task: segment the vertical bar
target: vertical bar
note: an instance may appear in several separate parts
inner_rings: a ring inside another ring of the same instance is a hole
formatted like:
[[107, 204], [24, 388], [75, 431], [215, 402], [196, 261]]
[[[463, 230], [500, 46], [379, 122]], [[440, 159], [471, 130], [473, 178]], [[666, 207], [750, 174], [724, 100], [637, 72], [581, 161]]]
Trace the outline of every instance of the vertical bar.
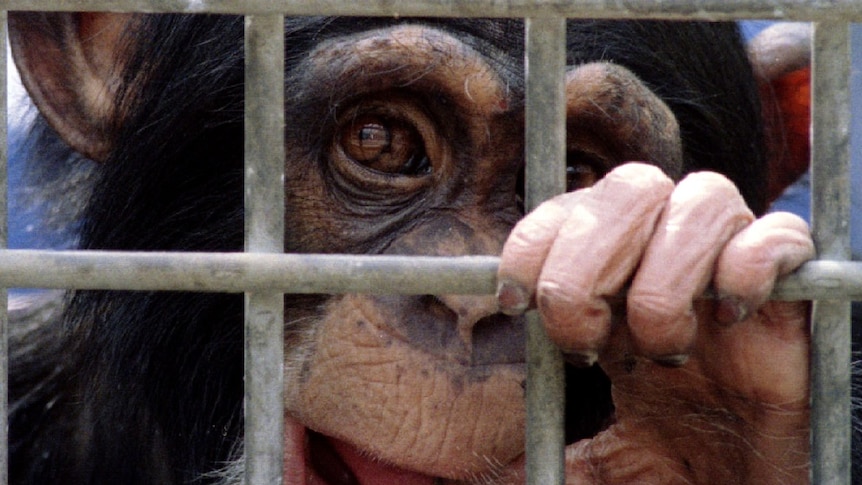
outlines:
[[[282, 15], [246, 16], [245, 25], [245, 67], [246, 71], [245, 94], [245, 211], [246, 251], [282, 253], [284, 245], [284, 109], [284, 19]], [[284, 450], [283, 371], [283, 325], [284, 319], [283, 294], [259, 292], [245, 294], [245, 433], [246, 485], [282, 484]]]
[[[7, 138], [7, 39], [7, 11], [0, 11], [0, 71], [0, 115], [0, 171], [0, 250], [7, 248], [7, 163], [8, 159]], [[7, 289], [3, 287], [0, 291], [0, 483], [8, 483], [8, 355], [8, 316], [7, 312], [8, 296]]]
[[[824, 22], [815, 24], [813, 40], [812, 104], [812, 231], [820, 259], [850, 260], [849, 214], [850, 210], [849, 181], [849, 129], [850, 111], [849, 82], [850, 50], [849, 24], [845, 22]], [[850, 322], [850, 301], [814, 301], [812, 321], [811, 414], [812, 439], [811, 444], [812, 484], [850, 484], [851, 397], [850, 388], [851, 337]]]
[[[526, 177], [525, 202], [528, 210], [533, 210], [541, 201], [565, 192], [565, 108], [564, 85], [565, 53], [565, 18], [526, 18], [526, 51], [525, 68], [526, 90]], [[548, 338], [537, 311], [528, 313], [527, 336], [527, 395], [526, 400], [527, 418], [526, 469], [527, 483], [544, 485], [563, 484], [565, 480], [564, 463], [564, 368], [561, 354]]]

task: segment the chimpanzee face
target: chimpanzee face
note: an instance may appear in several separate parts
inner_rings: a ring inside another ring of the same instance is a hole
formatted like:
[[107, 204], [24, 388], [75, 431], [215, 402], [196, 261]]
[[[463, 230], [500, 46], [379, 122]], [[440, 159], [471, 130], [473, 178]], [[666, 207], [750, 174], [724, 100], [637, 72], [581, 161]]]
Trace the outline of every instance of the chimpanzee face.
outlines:
[[[582, 368], [568, 367], [568, 412], [570, 477], [599, 470], [606, 484], [703, 476], [692, 451], [708, 447], [730, 484], [750, 470], [774, 470], [784, 466], [747, 463], [741, 457], [799, 456], [805, 432], [780, 441], [793, 452], [769, 442], [751, 453], [749, 436], [781, 436], [805, 423], [806, 352], [804, 304], [755, 311], [778, 274], [802, 263], [814, 251], [799, 221], [773, 218], [751, 223], [765, 202], [761, 110], [751, 69], [733, 26], [644, 22], [570, 22], [565, 86], [567, 193], [524, 216], [524, 112], [523, 25], [518, 21], [475, 20], [287, 18], [285, 22], [285, 250], [290, 252], [410, 255], [501, 255], [499, 295], [289, 295], [285, 297], [285, 475], [304, 483], [436, 483], [441, 480], [521, 483], [525, 419], [524, 308], [539, 307], [551, 338]], [[74, 149], [100, 162], [82, 230], [82, 247], [92, 249], [235, 251], [242, 247], [243, 54], [241, 20], [223, 17], [16, 13], [10, 16], [12, 46], [24, 80], [43, 116]], [[241, 439], [242, 369], [241, 303], [235, 296], [81, 292], [74, 295], [62, 320], [64, 333], [45, 346], [20, 341], [17, 348], [64, 349], [56, 354], [22, 359], [13, 423], [15, 472], [44, 482], [186, 483], [230, 460]], [[756, 364], [749, 343], [760, 340], [763, 320], [791, 325], [769, 352], [789, 370]], [[692, 302], [710, 282], [733, 295], [720, 305]], [[47, 383], [25, 382], [33, 362], [44, 362]], [[752, 319], [734, 331], [712, 325], [730, 315]], [[759, 419], [778, 402], [790, 420]], [[631, 283], [627, 306], [613, 299]], [[760, 283], [739, 290], [737, 281]]]
[[[286, 185], [288, 246], [306, 251], [430, 255], [497, 255], [514, 223], [522, 216], [520, 179], [523, 168], [523, 73], [520, 62], [486, 39], [463, 40], [440, 28], [409, 23], [337, 37], [322, 42], [289, 67]], [[524, 379], [523, 320], [498, 313], [494, 297], [446, 295], [394, 296], [345, 295], [332, 298], [315, 311], [287, 315], [298, 328], [309, 328], [288, 356], [288, 412], [314, 430], [347, 442], [384, 460], [437, 475], [462, 478], [486, 470], [489, 459], [506, 464], [524, 451]], [[567, 74], [570, 191], [588, 187], [624, 159], [658, 160], [669, 174], [680, 172], [681, 155], [677, 123], [670, 110], [629, 71], [604, 62], [574, 67]], [[370, 407], [365, 404], [383, 399], [386, 405]]]

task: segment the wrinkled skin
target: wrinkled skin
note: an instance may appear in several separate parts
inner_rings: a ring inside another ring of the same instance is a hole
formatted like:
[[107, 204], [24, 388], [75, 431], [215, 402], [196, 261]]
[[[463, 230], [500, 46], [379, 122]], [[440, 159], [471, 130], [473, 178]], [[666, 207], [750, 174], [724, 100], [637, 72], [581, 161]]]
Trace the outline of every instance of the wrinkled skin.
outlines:
[[[726, 178], [706, 173], [690, 175], [676, 186], [654, 167], [638, 164], [621, 165], [593, 187], [548, 201], [518, 224], [505, 246], [500, 270], [502, 307], [510, 311], [520, 311], [534, 296], [551, 338], [566, 352], [578, 354], [578, 360], [596, 359], [612, 379], [617, 422], [594, 438], [567, 447], [567, 483], [611, 484], [634, 483], [806, 483], [808, 471], [808, 305], [803, 302], [765, 302], [776, 280], [812, 257], [814, 253], [806, 223], [792, 214], [775, 213], [756, 220]], [[607, 298], [619, 294], [631, 280], [625, 304], [609, 305]], [[697, 299], [708, 285], [716, 289], [718, 301]], [[625, 312], [625, 319], [614, 318], [611, 307]]]

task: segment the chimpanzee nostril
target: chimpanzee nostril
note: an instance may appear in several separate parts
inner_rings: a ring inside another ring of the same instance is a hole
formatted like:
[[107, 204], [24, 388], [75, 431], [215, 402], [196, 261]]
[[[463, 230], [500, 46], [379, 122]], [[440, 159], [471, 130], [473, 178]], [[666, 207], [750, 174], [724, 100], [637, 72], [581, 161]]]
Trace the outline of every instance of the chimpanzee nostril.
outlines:
[[524, 323], [522, 317], [509, 317], [496, 311], [496, 300], [491, 296], [436, 296], [432, 295], [410, 296], [383, 296], [374, 297], [389, 331], [422, 351], [443, 359], [467, 365], [507, 364], [524, 362]]
[[498, 312], [496, 298], [492, 296], [448, 295], [439, 297], [439, 300], [453, 310], [458, 317], [458, 333], [471, 350], [471, 365], [479, 365], [524, 362], [524, 320], [520, 317], [511, 317]]
[[521, 316], [510, 316], [500, 313], [495, 313], [479, 320], [473, 328], [473, 343], [471, 364], [476, 365], [503, 364], [516, 364], [525, 362], [525, 318]]

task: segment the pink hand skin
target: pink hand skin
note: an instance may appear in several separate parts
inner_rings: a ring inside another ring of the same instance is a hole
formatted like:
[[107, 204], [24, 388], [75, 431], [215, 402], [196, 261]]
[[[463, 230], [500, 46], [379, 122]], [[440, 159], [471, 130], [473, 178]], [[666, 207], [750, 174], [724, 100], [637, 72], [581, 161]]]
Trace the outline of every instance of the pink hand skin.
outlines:
[[[755, 219], [732, 183], [721, 175], [703, 172], [690, 175], [676, 185], [656, 167], [635, 162], [619, 166], [592, 187], [549, 200], [517, 225], [504, 247], [499, 274], [501, 309], [512, 314], [537, 305], [552, 340], [581, 364], [597, 361], [612, 380], [617, 422], [592, 439], [580, 441], [566, 449], [568, 483], [590, 484], [655, 483], [738, 484], [806, 483], [808, 479], [808, 413], [809, 303], [766, 301], [776, 280], [815, 256], [807, 224], [796, 216], [779, 212]], [[610, 303], [630, 281], [624, 318], [612, 313]], [[698, 298], [711, 285], [719, 293], [718, 301]]]

